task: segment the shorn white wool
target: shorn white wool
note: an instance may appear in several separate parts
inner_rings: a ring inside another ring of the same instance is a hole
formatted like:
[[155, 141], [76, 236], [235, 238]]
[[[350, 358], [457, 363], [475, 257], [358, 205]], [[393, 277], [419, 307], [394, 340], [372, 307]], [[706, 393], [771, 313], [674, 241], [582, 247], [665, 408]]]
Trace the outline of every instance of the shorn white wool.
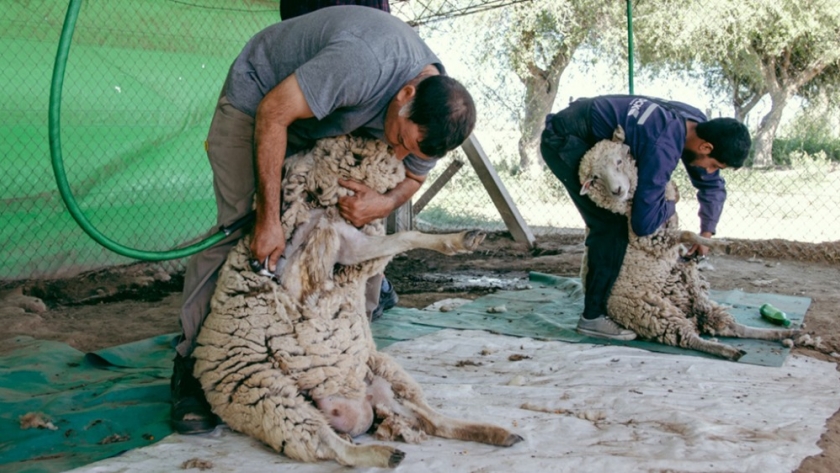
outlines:
[[[698, 243], [714, 248], [725, 248], [727, 242], [702, 237], [693, 232], [679, 231], [676, 214], [651, 235], [639, 237], [630, 230], [628, 247], [620, 272], [607, 301], [607, 311], [610, 318], [644, 338], [667, 344], [701, 351], [732, 360], [738, 360], [745, 352], [734, 347], [699, 337], [700, 333], [716, 336], [779, 340], [795, 337], [799, 330], [787, 329], [759, 329], [738, 324], [725, 308], [711, 300], [708, 295], [709, 285], [698, 270], [696, 261], [683, 261], [680, 257], [681, 245]], [[585, 154], [581, 162], [579, 176], [583, 193], [600, 207], [630, 217], [632, 209], [632, 201], [638, 179], [635, 161], [624, 143], [624, 133], [620, 126], [611, 140], [603, 140]], [[679, 197], [674, 183], [669, 183], [665, 198], [676, 201]], [[585, 281], [588, 262], [585, 251], [581, 278]], [[628, 192], [615, 192], [625, 186]]]
[[408, 231], [386, 236], [381, 220], [357, 229], [338, 216], [337, 199], [348, 190], [338, 185], [338, 179], [355, 179], [382, 194], [404, 180], [404, 168], [383, 142], [347, 136], [319, 140], [313, 150], [287, 158], [284, 168], [282, 222], [288, 240], [279, 282], [250, 270], [249, 238], [244, 238], [231, 252], [220, 273], [209, 315], [197, 339], [195, 372], [215, 413], [233, 429], [251, 436], [293, 459], [310, 462], [331, 459], [348, 466], [395, 467], [405, 456], [400, 450], [384, 445], [355, 445], [336, 432], [315, 402], [320, 400], [334, 406], [337, 399], [362, 405], [369, 400], [375, 413], [374, 434], [378, 438], [420, 442], [426, 434], [510, 446], [523, 438], [500, 427], [448, 418], [433, 410], [425, 401], [421, 388], [392, 358], [376, 350], [365, 309], [365, 281], [382, 272], [391, 257], [412, 248], [426, 248], [450, 255], [474, 250], [485, 236], [475, 231], [440, 236]]

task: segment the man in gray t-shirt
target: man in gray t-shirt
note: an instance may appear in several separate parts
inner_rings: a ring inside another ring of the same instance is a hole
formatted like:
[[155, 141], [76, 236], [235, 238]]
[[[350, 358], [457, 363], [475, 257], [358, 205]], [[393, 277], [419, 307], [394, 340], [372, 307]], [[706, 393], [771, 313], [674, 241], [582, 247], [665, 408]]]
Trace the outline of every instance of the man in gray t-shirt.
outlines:
[[[460, 145], [470, 134], [475, 124], [475, 108], [471, 97], [461, 84], [446, 76], [442, 64], [409, 25], [383, 11], [363, 6], [332, 6], [272, 25], [253, 36], [232, 64], [219, 99], [205, 146], [213, 170], [218, 224], [227, 226], [250, 213], [256, 192], [256, 217], [251, 248], [252, 256], [273, 271], [284, 250], [286, 238], [280, 222], [281, 173], [284, 157], [310, 146], [316, 139], [350, 133], [362, 134], [386, 141], [406, 166], [406, 179], [386, 194], [379, 194], [359, 182], [343, 180], [339, 183], [354, 193], [338, 201], [341, 216], [357, 227], [386, 216], [411, 198], [439, 157]], [[187, 266], [180, 322], [183, 334], [178, 345], [172, 382], [172, 426], [180, 433], [196, 433], [211, 430], [216, 424], [199, 384], [192, 375], [192, 352], [199, 329], [209, 311], [209, 301], [214, 291], [218, 270], [242, 233], [237, 231], [219, 244], [192, 257]], [[367, 295], [372, 309], [378, 302], [378, 278]]]

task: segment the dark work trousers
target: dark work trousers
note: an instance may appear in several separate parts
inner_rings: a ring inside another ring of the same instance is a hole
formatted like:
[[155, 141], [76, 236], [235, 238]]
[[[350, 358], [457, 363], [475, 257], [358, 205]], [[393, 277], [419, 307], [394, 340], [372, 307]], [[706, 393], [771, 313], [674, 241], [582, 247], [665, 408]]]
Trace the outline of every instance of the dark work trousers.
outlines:
[[589, 230], [585, 243], [588, 253], [588, 268], [586, 272], [584, 318], [591, 319], [606, 314], [606, 305], [609, 294], [617, 278], [626, 252], [628, 241], [628, 220], [626, 216], [617, 214], [598, 207], [586, 195], [580, 195], [581, 185], [578, 173], [582, 156], [597, 143], [591, 132], [591, 99], [579, 99], [546, 121], [546, 127], [541, 136], [541, 152], [544, 160], [553, 173], [564, 185]]

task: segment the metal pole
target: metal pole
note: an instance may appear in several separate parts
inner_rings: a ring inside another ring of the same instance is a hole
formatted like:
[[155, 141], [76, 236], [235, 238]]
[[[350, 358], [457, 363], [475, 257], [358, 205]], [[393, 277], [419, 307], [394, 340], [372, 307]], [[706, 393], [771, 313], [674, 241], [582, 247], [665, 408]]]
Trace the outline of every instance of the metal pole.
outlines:
[[632, 14], [632, 0], [626, 0], [627, 8], [627, 25], [628, 47], [628, 72], [629, 94], [634, 95], [634, 54], [633, 37]]

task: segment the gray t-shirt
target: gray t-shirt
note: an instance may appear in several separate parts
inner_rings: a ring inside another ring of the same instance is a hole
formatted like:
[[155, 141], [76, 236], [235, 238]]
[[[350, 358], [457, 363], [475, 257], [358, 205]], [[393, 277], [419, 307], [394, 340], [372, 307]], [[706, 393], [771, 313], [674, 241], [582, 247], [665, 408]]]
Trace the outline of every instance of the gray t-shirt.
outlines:
[[[286, 77], [295, 73], [305, 98], [315, 117], [294, 122], [289, 133], [311, 140], [354, 132], [384, 140], [384, 120], [388, 104], [403, 86], [418, 75], [426, 65], [432, 64], [445, 73], [440, 61], [411, 27], [396, 17], [374, 8], [355, 6], [331, 6], [269, 26], [254, 36], [246, 45], [231, 67], [225, 86], [225, 94], [233, 106], [253, 117], [262, 98]], [[434, 167], [436, 160], [425, 160], [409, 155], [404, 161], [406, 168], [415, 174], [425, 175]]]

